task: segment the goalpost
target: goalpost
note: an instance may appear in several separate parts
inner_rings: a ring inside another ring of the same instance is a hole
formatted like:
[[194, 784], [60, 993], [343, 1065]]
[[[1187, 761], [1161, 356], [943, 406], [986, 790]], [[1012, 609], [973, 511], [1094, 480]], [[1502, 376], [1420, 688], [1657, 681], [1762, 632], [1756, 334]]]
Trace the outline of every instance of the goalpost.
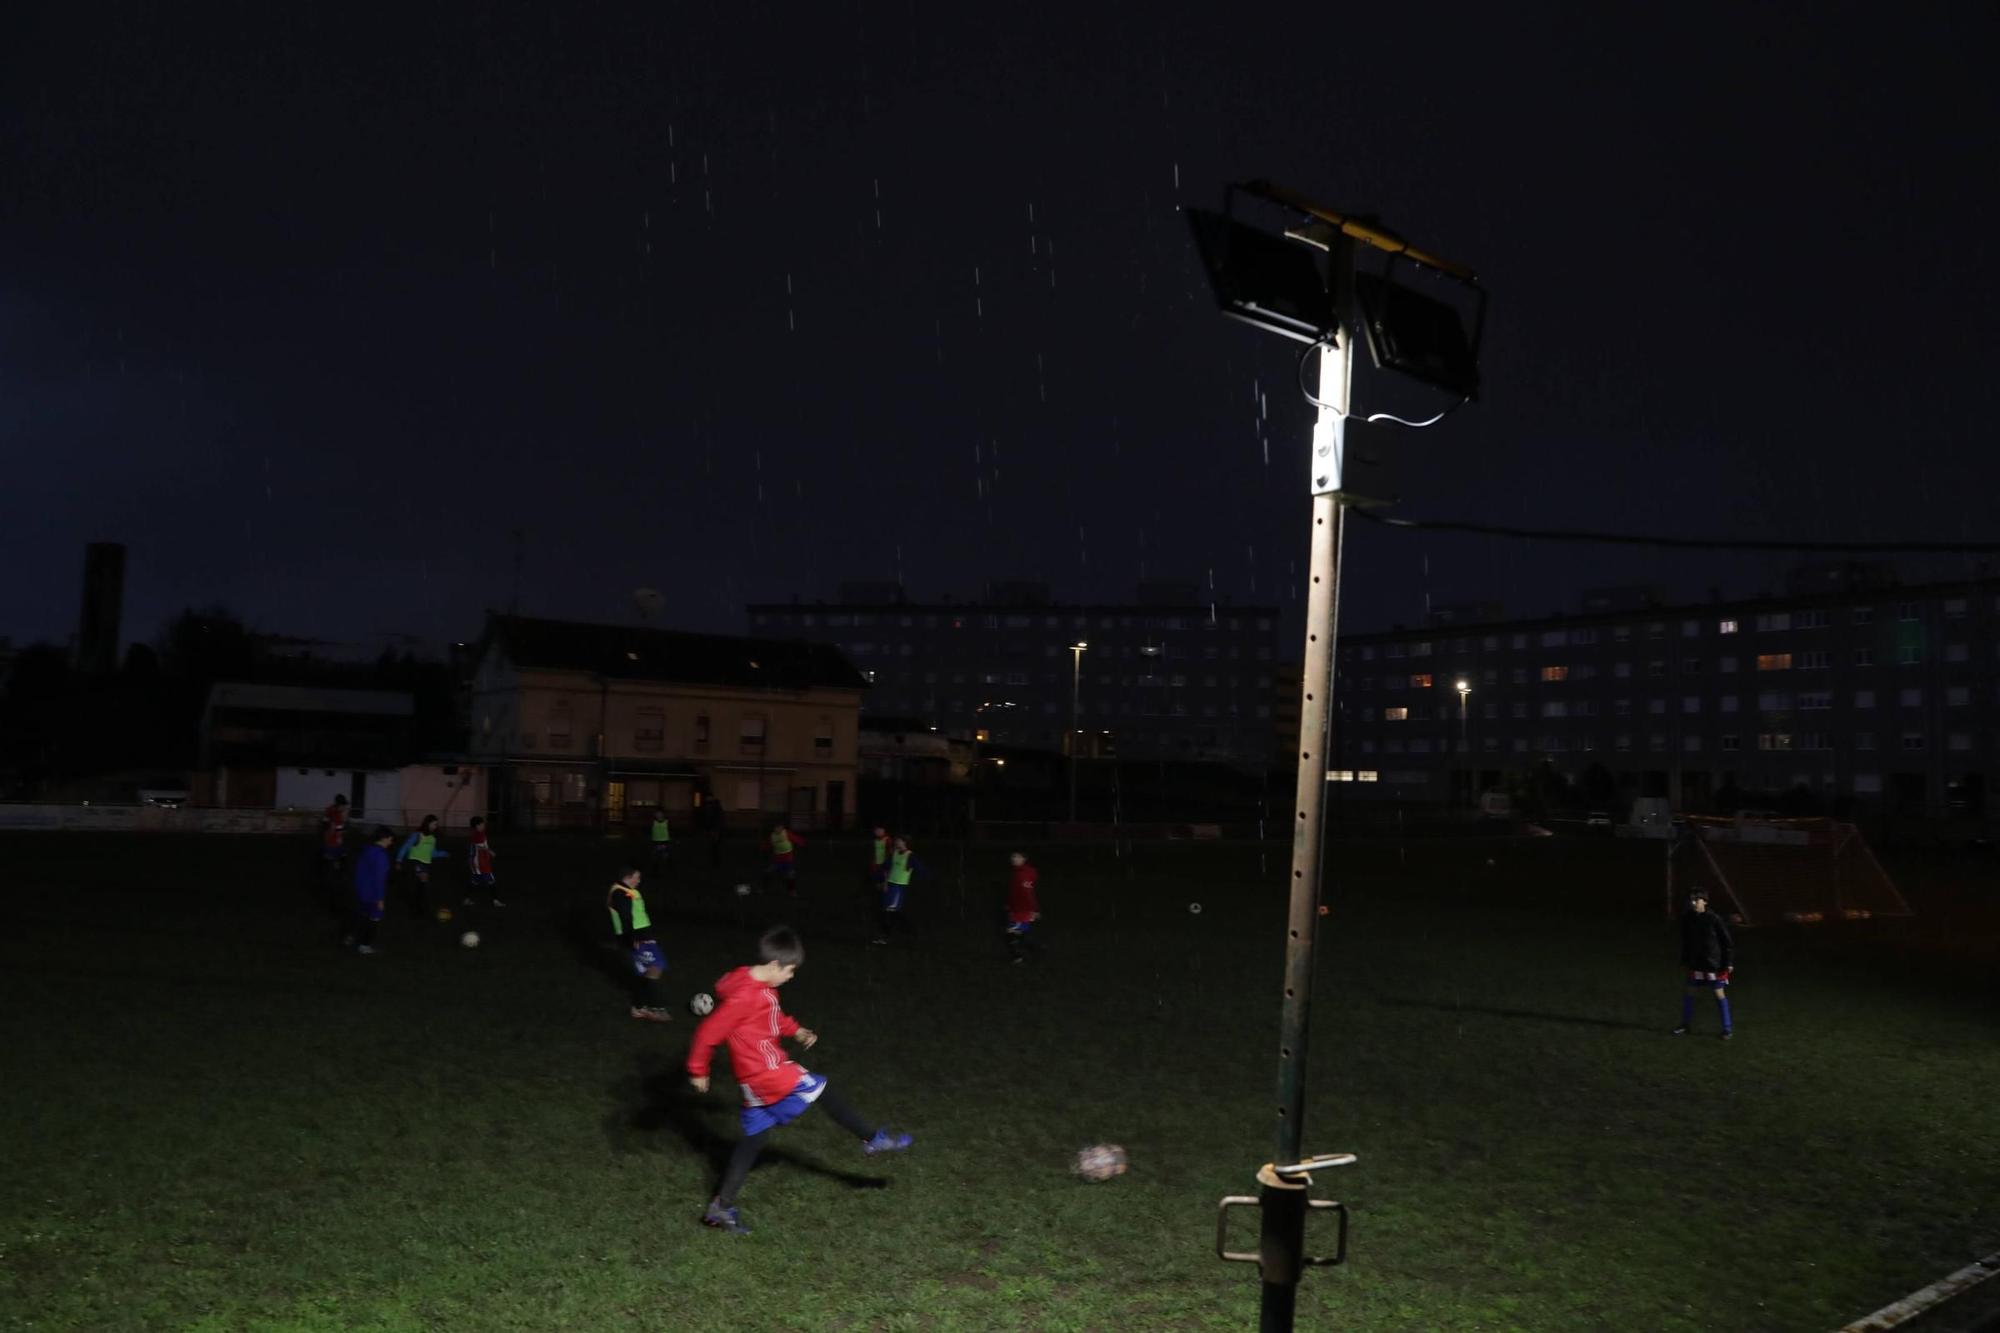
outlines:
[[1854, 825], [1826, 818], [1727, 818], [1685, 816], [1685, 832], [1674, 842], [1669, 858], [1669, 913], [1691, 886], [1709, 887], [1717, 908], [1744, 925], [1753, 926], [1781, 920], [1800, 923], [1912, 915], [1910, 907]]

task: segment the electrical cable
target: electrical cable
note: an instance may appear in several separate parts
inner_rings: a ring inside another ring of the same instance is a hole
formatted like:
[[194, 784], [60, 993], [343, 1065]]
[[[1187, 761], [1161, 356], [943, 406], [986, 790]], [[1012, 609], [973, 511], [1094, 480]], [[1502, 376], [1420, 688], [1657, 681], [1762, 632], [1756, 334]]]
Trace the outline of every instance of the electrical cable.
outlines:
[[[1339, 413], [1338, 409], [1318, 399], [1305, 385], [1304, 370], [1306, 357], [1323, 346], [1334, 344], [1335, 338], [1330, 335], [1314, 340], [1299, 355], [1295, 369], [1299, 390], [1308, 403], [1319, 410], [1335, 412], [1344, 417], [1351, 417], [1352, 413]], [[1424, 429], [1438, 424], [1470, 400], [1462, 398], [1424, 421], [1413, 421], [1385, 412], [1375, 413], [1360, 419], [1367, 423], [1389, 422], [1414, 429]]]
[[1868, 554], [2000, 554], [2000, 541], [1904, 541], [1900, 542], [1802, 541], [1771, 539], [1720, 539], [1662, 536], [1580, 530], [1535, 529], [1465, 520], [1427, 520], [1391, 517], [1363, 507], [1352, 506], [1348, 513], [1384, 526], [1416, 530], [1463, 533], [1556, 542], [1642, 546], [1683, 549], [1724, 550], [1809, 551]]

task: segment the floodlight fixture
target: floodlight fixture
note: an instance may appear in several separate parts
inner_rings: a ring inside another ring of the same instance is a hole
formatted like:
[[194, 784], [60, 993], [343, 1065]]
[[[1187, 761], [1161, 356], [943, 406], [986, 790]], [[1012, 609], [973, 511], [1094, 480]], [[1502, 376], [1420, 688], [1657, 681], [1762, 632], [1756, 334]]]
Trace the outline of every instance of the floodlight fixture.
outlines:
[[[1336, 340], [1342, 327], [1362, 333], [1376, 368], [1393, 370], [1465, 400], [1476, 396], [1479, 385], [1477, 358], [1484, 323], [1486, 295], [1473, 270], [1415, 247], [1372, 220], [1337, 212], [1270, 182], [1252, 181], [1227, 188], [1224, 211], [1187, 209], [1197, 247], [1223, 314], [1308, 345]], [[1237, 218], [1232, 209], [1239, 193], [1305, 216], [1281, 232], [1261, 229]], [[1370, 251], [1386, 257], [1382, 271], [1352, 271], [1351, 298], [1344, 278], [1326, 266], [1351, 264]], [[1429, 291], [1418, 285], [1429, 278]]]
[[1356, 273], [1355, 283], [1363, 330], [1373, 363], [1379, 368], [1394, 370], [1465, 399], [1476, 398], [1479, 386], [1477, 344], [1483, 324], [1484, 292], [1475, 286], [1466, 288], [1470, 310], [1464, 312], [1447, 302], [1393, 280], [1386, 274]]
[[1280, 235], [1255, 228], [1228, 215], [1191, 207], [1187, 212], [1196, 245], [1222, 313], [1261, 329], [1311, 345], [1331, 335], [1338, 322], [1320, 257], [1314, 251]]

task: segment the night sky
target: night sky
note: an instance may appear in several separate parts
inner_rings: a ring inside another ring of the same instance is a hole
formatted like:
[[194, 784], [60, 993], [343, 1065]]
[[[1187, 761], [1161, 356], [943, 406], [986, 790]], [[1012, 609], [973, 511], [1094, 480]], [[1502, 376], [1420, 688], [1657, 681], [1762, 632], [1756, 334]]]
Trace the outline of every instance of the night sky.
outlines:
[[[1224, 181], [1267, 175], [1478, 269], [1492, 295], [1483, 398], [1435, 431], [1398, 436], [1421, 474], [1404, 514], [1557, 527], [1821, 539], [1996, 538], [1994, 442], [1999, 21], [1987, 6], [1824, 6], [1793, 20], [1743, 7], [1485, 7], [1474, 17], [1407, 7], [1205, 5], [981, 6], [975, 19], [916, 4], [647, 6], [638, 20], [573, 6], [412, 6], [395, 22], [335, 4], [97, 6], [9, 6], [0, 87], [0, 636], [62, 639], [74, 626], [85, 540], [129, 543], [127, 637], [145, 637], [179, 606], [222, 602], [265, 630], [358, 639], [388, 632], [463, 639], [514, 596], [514, 537], [523, 530], [522, 610], [624, 619], [640, 586], [661, 588], [670, 625], [739, 630], [745, 601], [834, 595], [841, 579], [902, 579], [917, 598], [971, 593], [987, 578], [1045, 579], [1062, 599], [1127, 599], [1139, 578], [1194, 580], [1225, 598], [1298, 604], [1309, 422], [1290, 345], [1216, 315], [1177, 208], [1216, 205]], [[1688, 596], [1776, 587], [1789, 560], [1390, 533], [1358, 526], [1349, 544], [1347, 626], [1419, 621], [1429, 602], [1495, 599], [1524, 615], [1570, 606], [1582, 586], [1649, 580]], [[1955, 558], [1905, 565], [1908, 575], [1971, 570]]]

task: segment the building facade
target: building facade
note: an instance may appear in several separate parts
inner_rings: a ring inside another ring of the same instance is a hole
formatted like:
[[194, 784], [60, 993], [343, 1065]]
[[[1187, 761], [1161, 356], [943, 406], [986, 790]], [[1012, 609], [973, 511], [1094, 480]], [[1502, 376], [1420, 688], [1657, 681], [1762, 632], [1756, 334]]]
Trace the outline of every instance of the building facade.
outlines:
[[471, 751], [496, 768], [493, 803], [509, 825], [524, 827], [640, 825], [662, 806], [677, 820], [691, 815], [699, 801], [716, 800], [737, 824], [784, 816], [800, 827], [844, 827], [852, 822], [861, 698], [867, 683], [833, 647], [496, 615], [489, 620], [470, 690]]
[[823, 638], [836, 644], [869, 680], [868, 711], [921, 721], [948, 736], [1068, 752], [1073, 718], [1079, 754], [1092, 757], [1199, 759], [1259, 768], [1269, 762], [1277, 612], [1274, 607], [1200, 603], [1185, 585], [1147, 589], [1131, 604], [1058, 604], [1038, 585], [1014, 585], [975, 602], [909, 602], [886, 598], [825, 603], [754, 604], [746, 608], [752, 636], [781, 640]]
[[1343, 797], [1465, 804], [1479, 791], [1502, 789], [1541, 769], [1580, 783], [1609, 781], [1620, 795], [1661, 795], [1688, 812], [1712, 809], [1720, 792], [1782, 793], [1804, 788], [1829, 806], [1928, 816], [1990, 814], [1987, 786], [2000, 744], [2000, 578], [1944, 584], [1820, 589], [1807, 579], [1794, 595], [1684, 606], [1603, 606], [1579, 615], [1351, 635], [1340, 644], [1332, 767]]

